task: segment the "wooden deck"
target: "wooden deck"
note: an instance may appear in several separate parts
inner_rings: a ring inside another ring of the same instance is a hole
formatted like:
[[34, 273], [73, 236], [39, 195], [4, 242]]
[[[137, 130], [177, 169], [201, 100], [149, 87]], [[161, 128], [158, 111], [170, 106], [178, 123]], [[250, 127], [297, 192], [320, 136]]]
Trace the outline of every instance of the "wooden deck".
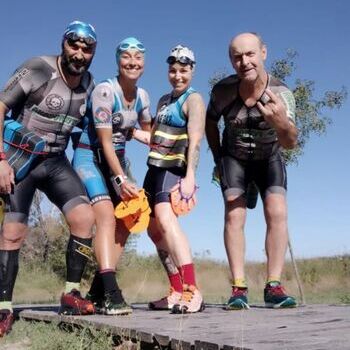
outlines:
[[238, 349], [279, 350], [296, 349], [319, 350], [323, 349], [350, 350], [350, 305], [313, 305], [292, 309], [280, 310], [266, 309], [257, 305], [246, 311], [224, 311], [220, 305], [208, 305], [204, 312], [191, 315], [173, 315], [165, 311], [148, 311], [145, 305], [133, 305], [134, 311], [132, 315], [126, 316], [103, 316], [99, 315], [87, 316], [58, 316], [55, 307], [35, 306], [18, 306], [19, 315], [22, 319], [71, 323], [78, 325], [92, 325], [97, 328], [105, 327], [113, 333], [119, 336], [141, 341], [141, 345], [145, 347], [152, 346], [165, 347], [176, 350], [180, 349], [203, 350], [234, 350]]

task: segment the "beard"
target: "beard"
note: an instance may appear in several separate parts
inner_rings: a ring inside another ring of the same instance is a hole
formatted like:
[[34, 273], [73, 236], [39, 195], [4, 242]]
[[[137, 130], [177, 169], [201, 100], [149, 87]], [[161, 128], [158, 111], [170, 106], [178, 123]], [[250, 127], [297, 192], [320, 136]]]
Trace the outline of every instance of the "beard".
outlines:
[[89, 68], [92, 61], [92, 59], [88, 61], [84, 60], [82, 61], [78, 61], [69, 56], [63, 51], [61, 56], [61, 60], [62, 68], [67, 71], [69, 75], [75, 76], [79, 76], [84, 74]]

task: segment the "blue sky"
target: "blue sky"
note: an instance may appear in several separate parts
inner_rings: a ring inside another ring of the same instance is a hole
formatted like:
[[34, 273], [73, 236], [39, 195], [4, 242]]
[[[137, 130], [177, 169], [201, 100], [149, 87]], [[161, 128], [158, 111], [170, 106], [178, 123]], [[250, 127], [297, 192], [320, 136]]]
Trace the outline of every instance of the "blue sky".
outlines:
[[[114, 54], [116, 43], [128, 36], [137, 36], [147, 48], [145, 73], [139, 84], [150, 93], [153, 114], [157, 101], [161, 95], [170, 90], [167, 77], [165, 60], [171, 47], [183, 42], [194, 50], [198, 62], [193, 85], [208, 102], [209, 88], [208, 79], [214, 72], [224, 70], [232, 72], [227, 53], [228, 43], [232, 36], [243, 31], [255, 31], [261, 33], [268, 46], [268, 64], [275, 59], [283, 57], [286, 49], [293, 48], [299, 52], [295, 77], [316, 80], [316, 95], [321, 95], [325, 90], [338, 89], [343, 85], [350, 87], [349, 43], [350, 31], [348, 20], [350, 13], [350, 4], [347, 0], [313, 2], [297, 0], [289, 2], [273, 1], [183, 1], [169, 2], [157, 0], [148, 1], [140, 0], [124, 2], [115, 0], [94, 1], [90, 0], [60, 1], [35, 0], [28, 2], [13, 0], [2, 3], [1, 38], [0, 83], [2, 87], [13, 70], [26, 59], [38, 55], [59, 53], [62, 33], [69, 22], [76, 19], [87, 21], [95, 26], [99, 42], [95, 58], [91, 68], [97, 82], [112, 76], [116, 73]], [[310, 257], [350, 253], [349, 210], [350, 187], [347, 183], [350, 169], [348, 152], [350, 145], [348, 134], [350, 127], [350, 103], [348, 98], [341, 110], [330, 113], [334, 123], [329, 128], [326, 135], [321, 137], [313, 136], [297, 166], [290, 166], [288, 170], [288, 182], [289, 226], [292, 243], [297, 257]], [[199, 254], [209, 251], [212, 258], [226, 260], [223, 242], [223, 205], [220, 191], [209, 182], [213, 163], [204, 140], [202, 148], [198, 179], [200, 189], [198, 193], [199, 203], [193, 213], [181, 220], [185, 231], [189, 236], [193, 252]], [[247, 259], [252, 260], [264, 260], [265, 229], [260, 200], [257, 209], [248, 212], [246, 229], [247, 245]], [[134, 142], [128, 145], [127, 152], [133, 164], [134, 173], [141, 185], [146, 169], [147, 148]], [[154, 248], [147, 236], [143, 234], [138, 241], [138, 251], [152, 254]]]

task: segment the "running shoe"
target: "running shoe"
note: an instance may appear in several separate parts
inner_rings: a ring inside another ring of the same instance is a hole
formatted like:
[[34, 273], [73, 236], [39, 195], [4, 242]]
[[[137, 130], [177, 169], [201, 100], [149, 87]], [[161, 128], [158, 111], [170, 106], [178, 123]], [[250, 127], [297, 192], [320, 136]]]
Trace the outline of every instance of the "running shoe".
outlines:
[[80, 291], [74, 289], [68, 293], [63, 293], [61, 297], [61, 305], [59, 310], [59, 314], [70, 315], [89, 315], [94, 313], [94, 307], [93, 303], [89, 300], [85, 299], [81, 296]]
[[11, 331], [13, 322], [14, 322], [14, 318], [13, 314], [10, 310], [6, 309], [2, 309], [1, 311], [0, 309], [0, 337], [2, 337]]
[[224, 308], [226, 310], [236, 310], [249, 309], [248, 298], [247, 299], [248, 292], [248, 288], [232, 286], [232, 294]]
[[154, 310], [171, 310], [175, 304], [178, 304], [181, 298], [182, 294], [182, 293], [177, 291], [172, 287], [170, 287], [170, 290], [168, 295], [158, 300], [149, 303], [148, 305], [149, 309]]
[[297, 304], [295, 298], [286, 294], [286, 292], [282, 285], [278, 281], [274, 281], [266, 284], [264, 291], [264, 296], [265, 306], [268, 308], [293, 308], [297, 306]]
[[184, 284], [183, 287], [183, 292], [180, 301], [172, 307], [171, 313], [181, 314], [186, 313], [194, 313], [204, 311], [205, 307], [202, 296], [200, 292], [194, 285], [190, 285]]
[[105, 299], [103, 305], [103, 313], [106, 315], [127, 315], [132, 313], [132, 309], [130, 305], [126, 303], [124, 299], [120, 290], [118, 290], [111, 293], [105, 295]]
[[98, 314], [104, 314], [104, 297], [88, 292], [85, 297], [86, 300], [90, 301], [94, 305], [95, 313]]

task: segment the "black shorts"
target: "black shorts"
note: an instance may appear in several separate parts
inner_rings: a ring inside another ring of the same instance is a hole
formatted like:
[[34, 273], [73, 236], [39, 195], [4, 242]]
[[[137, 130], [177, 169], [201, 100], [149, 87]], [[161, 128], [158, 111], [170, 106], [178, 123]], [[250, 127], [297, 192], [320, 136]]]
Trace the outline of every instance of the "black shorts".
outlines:
[[153, 166], [150, 166], [146, 174], [143, 186], [147, 195], [151, 209], [152, 209], [152, 214], [154, 217], [154, 206], [159, 203], [164, 202], [170, 202], [170, 192], [171, 188], [175, 186], [180, 180], [183, 176], [183, 171], [177, 168], [171, 169], [165, 169]]
[[287, 175], [284, 161], [280, 153], [278, 152], [267, 159], [263, 160], [247, 161], [239, 160], [231, 156], [223, 156], [220, 163], [220, 172], [221, 186], [224, 197], [226, 201], [229, 196], [236, 196], [244, 195], [248, 184], [253, 181], [256, 183], [263, 200], [268, 194], [273, 193], [286, 194], [287, 186]]
[[16, 222], [27, 223], [30, 208], [36, 188], [45, 193], [49, 200], [53, 203], [65, 214], [78, 205], [84, 203], [89, 203], [84, 187], [75, 171], [73, 169], [65, 154], [61, 154], [45, 158], [39, 157], [35, 160], [36, 164], [26, 177], [15, 186], [14, 193], [10, 195], [10, 212], [6, 212], [5, 222]]

